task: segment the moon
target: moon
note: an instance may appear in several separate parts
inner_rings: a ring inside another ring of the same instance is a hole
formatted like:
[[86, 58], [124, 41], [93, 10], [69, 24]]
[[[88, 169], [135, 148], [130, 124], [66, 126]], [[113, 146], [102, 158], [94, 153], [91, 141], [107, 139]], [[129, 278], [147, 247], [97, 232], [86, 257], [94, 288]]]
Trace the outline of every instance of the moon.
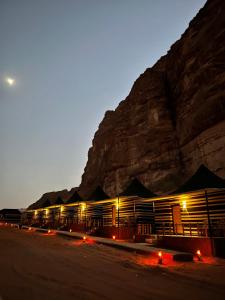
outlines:
[[8, 77], [7, 76], [6, 81], [9, 86], [13, 86], [15, 83], [15, 79], [10, 77]]

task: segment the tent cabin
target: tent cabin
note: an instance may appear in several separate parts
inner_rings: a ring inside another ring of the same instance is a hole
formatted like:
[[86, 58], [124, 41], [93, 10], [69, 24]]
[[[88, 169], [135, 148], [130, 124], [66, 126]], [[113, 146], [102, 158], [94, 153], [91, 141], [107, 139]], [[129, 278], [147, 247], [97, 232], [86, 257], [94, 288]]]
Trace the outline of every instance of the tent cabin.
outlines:
[[41, 207], [37, 210], [37, 214], [36, 217], [38, 221], [38, 222], [40, 225], [47, 224], [49, 220], [48, 221], [49, 215], [49, 209], [48, 207], [52, 205], [49, 199], [47, 199], [39, 206]]
[[210, 237], [215, 236], [225, 237], [225, 181], [213, 173], [203, 165], [199, 167], [199, 168], [188, 181], [171, 194], [166, 196], [158, 197], [155, 202], [155, 221], [156, 233], [163, 236], [173, 235], [180, 236]]
[[215, 174], [202, 164], [198, 169], [189, 180], [188, 180], [180, 187], [175, 191], [171, 194], [183, 194], [192, 191], [200, 190], [215, 189], [224, 189], [225, 187], [225, 180], [221, 178]]
[[46, 209], [47, 208], [44, 215], [46, 219], [46, 223], [47, 223], [49, 227], [53, 228], [57, 228], [60, 222], [61, 214], [62, 209], [61, 209], [64, 203], [63, 198], [59, 196], [55, 198], [50, 205], [49, 207], [48, 203], [49, 204], [48, 200], [44, 205]]
[[0, 210], [0, 223], [20, 223], [21, 221], [21, 214], [20, 210], [16, 209], [4, 209]]
[[90, 195], [87, 200], [90, 201], [98, 201], [103, 200], [110, 199], [110, 198], [103, 190], [100, 186], [97, 186], [95, 189]]
[[143, 202], [143, 198], [149, 199], [157, 196], [143, 185], [137, 178], [134, 178], [127, 186], [124, 191], [119, 194], [120, 205], [119, 206], [121, 219], [124, 224], [130, 224], [136, 225], [137, 223], [138, 229], [138, 234], [151, 234], [153, 230], [154, 224], [154, 202]]
[[68, 201], [67, 199], [66, 204], [71, 204], [76, 203], [74, 204], [85, 201], [83, 199], [77, 191], [75, 191], [69, 199], [68, 197]]
[[81, 211], [80, 207], [83, 205], [84, 201], [83, 199], [78, 192], [79, 191], [75, 191], [70, 198], [69, 197], [65, 203], [65, 204], [63, 212], [65, 215], [65, 224], [72, 229], [73, 226], [73, 230], [77, 230], [76, 226], [75, 225], [79, 223], [80, 215]]
[[87, 227], [91, 229], [93, 227], [95, 231], [98, 228], [103, 227], [103, 223], [105, 219], [104, 208], [104, 202], [111, 202], [110, 198], [100, 186], [97, 186], [90, 194], [88, 198], [87, 197], [86, 207], [86, 211]]

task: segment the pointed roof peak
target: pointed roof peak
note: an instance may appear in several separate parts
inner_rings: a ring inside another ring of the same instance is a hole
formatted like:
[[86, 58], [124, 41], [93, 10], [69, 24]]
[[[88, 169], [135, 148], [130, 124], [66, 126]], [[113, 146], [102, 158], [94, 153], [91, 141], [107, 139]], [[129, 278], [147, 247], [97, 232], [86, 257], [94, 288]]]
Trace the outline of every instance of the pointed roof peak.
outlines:
[[83, 199], [76, 190], [72, 195], [66, 202], [67, 204], [77, 202], [82, 202], [83, 200]]
[[88, 198], [88, 200], [96, 200], [94, 201], [101, 200], [110, 199], [110, 198], [99, 185], [96, 188], [91, 194]]
[[57, 205], [64, 204], [64, 201], [63, 200], [59, 195], [54, 202], [54, 205]]
[[178, 193], [190, 192], [192, 191], [210, 188], [225, 188], [225, 180], [221, 178], [214, 173], [210, 170], [204, 165], [202, 163], [193, 175], [181, 186], [175, 191], [171, 194]]
[[119, 194], [121, 195], [119, 196], [138, 196], [143, 198], [147, 198], [156, 197], [156, 195], [147, 188], [136, 178], [134, 178], [127, 186], [123, 192]]
[[51, 204], [51, 203], [49, 199], [46, 199], [42, 205], [39, 207], [44, 208], [52, 205]]

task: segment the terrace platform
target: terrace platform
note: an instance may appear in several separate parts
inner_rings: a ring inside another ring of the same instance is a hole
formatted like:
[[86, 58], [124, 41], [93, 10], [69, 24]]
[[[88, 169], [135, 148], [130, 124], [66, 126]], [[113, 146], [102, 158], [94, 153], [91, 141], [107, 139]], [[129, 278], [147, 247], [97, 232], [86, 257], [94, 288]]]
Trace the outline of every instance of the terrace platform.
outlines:
[[[171, 250], [163, 248], [159, 248], [153, 247], [147, 243], [138, 243], [130, 242], [122, 240], [114, 240], [112, 239], [93, 236], [87, 235], [83, 233], [76, 232], [72, 232], [56, 230], [52, 230], [50, 231], [56, 233], [54, 234], [65, 236], [69, 238], [77, 239], [81, 239], [85, 236], [87, 241], [91, 240], [97, 243], [116, 248], [132, 252], [136, 252], [138, 254], [146, 254], [154, 256], [158, 256], [159, 251], [161, 251], [163, 255], [169, 257], [173, 258], [173, 260], [178, 261], [193, 261], [193, 254], [191, 253], [179, 251]], [[35, 227], [31, 227], [33, 231], [44, 232], [48, 232], [48, 229], [44, 229]], [[29, 226], [22, 226], [22, 228], [28, 230]]]

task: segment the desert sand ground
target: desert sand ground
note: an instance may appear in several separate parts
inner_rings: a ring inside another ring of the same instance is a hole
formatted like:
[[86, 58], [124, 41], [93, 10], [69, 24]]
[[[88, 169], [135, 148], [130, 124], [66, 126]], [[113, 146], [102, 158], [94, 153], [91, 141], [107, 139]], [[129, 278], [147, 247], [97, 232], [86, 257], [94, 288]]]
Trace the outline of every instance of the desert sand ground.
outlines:
[[6, 300], [25, 299], [31, 300], [36, 299], [47, 300], [58, 299], [89, 299], [93, 300], [98, 299], [132, 299], [153, 299], [157, 300], [166, 299], [187, 299], [191, 300], [198, 299], [225, 299], [225, 261], [208, 259], [201, 263], [196, 262], [181, 264], [169, 262], [163, 266], [157, 266], [156, 258], [144, 257], [91, 242], [83, 243], [82, 241], [66, 239], [55, 235], [27, 231], [0, 226], [0, 299]]

